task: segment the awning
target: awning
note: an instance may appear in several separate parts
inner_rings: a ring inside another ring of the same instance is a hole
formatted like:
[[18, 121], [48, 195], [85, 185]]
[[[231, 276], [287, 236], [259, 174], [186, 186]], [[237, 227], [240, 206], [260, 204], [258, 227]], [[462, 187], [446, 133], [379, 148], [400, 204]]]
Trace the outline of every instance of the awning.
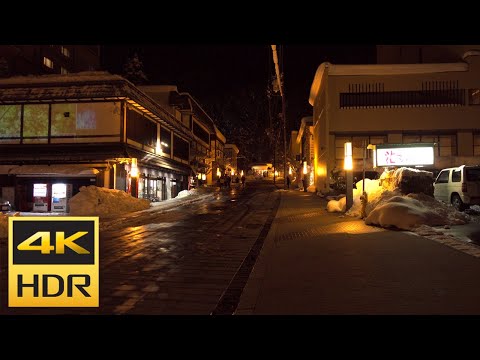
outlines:
[[21, 176], [64, 176], [87, 177], [92, 177], [99, 173], [99, 171], [91, 166], [78, 164], [79, 165], [71, 164], [66, 165], [26, 165], [22, 166], [14, 165], [0, 165], [0, 174], [16, 175]]

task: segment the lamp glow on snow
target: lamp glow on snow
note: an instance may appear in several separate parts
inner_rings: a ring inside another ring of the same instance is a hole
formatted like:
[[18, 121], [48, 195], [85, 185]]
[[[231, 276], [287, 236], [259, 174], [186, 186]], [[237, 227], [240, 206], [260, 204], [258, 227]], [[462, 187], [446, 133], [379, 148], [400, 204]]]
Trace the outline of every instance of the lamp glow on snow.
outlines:
[[137, 158], [132, 158], [130, 176], [133, 177], [138, 177], [139, 174], [137, 164]]

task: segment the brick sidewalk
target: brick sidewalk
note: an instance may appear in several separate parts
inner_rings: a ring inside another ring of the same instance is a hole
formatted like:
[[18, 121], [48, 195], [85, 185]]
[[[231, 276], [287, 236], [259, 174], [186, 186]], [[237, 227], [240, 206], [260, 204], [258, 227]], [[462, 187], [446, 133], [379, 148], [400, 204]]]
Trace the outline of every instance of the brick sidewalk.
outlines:
[[296, 191], [283, 192], [279, 209], [258, 259], [244, 290], [235, 314], [465, 314], [480, 314], [480, 292], [477, 275], [480, 271], [480, 259], [426, 238], [407, 232], [386, 230], [365, 225], [363, 221], [336, 213], [327, 213], [325, 209], [326, 201], [313, 194]]

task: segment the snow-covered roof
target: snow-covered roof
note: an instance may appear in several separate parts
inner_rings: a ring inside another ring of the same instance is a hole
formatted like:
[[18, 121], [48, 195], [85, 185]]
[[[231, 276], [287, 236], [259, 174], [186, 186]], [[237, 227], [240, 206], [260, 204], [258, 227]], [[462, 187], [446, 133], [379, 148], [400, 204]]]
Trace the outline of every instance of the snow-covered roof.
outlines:
[[464, 72], [469, 70], [469, 67], [467, 63], [449, 63], [427, 64], [388, 64], [358, 65], [334, 65], [325, 61], [318, 67], [310, 90], [309, 103], [313, 106], [316, 97], [320, 89], [324, 74], [328, 74], [328, 76], [354, 76], [377, 75], [398, 75], [421, 74], [425, 74], [449, 72]]
[[110, 74], [109, 72], [101, 71], [88, 71], [84, 72], [63, 74], [38, 75], [18, 76], [0, 79], [0, 87], [3, 87], [7, 85], [43, 85], [55, 83], [56, 84], [61, 83], [84, 82], [99, 82], [104, 81], [125, 80], [124, 78], [118, 75]]
[[299, 143], [301, 140], [306, 127], [307, 126], [312, 126], [313, 124], [313, 116], [307, 116], [309, 117], [304, 117], [301, 119], [301, 123], [300, 128], [297, 134], [296, 142]]

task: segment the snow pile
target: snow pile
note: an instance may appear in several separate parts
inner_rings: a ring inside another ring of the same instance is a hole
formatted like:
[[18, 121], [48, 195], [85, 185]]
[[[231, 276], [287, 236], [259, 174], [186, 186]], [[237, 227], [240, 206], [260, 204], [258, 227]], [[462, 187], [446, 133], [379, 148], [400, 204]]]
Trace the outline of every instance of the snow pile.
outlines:
[[432, 226], [446, 225], [448, 223], [448, 219], [438, 214], [420, 201], [407, 196], [394, 196], [372, 210], [365, 220], [366, 225], [378, 225], [385, 228], [394, 227], [406, 230], [412, 230], [420, 225], [425, 224]]
[[123, 191], [98, 187], [92, 185], [87, 187], [83, 186], [80, 188], [80, 192], [71, 198], [69, 202], [70, 210], [70, 215], [78, 215], [82, 216], [89, 215], [97, 215], [101, 216], [112, 215], [143, 210], [150, 208], [150, 201], [145, 199], [138, 199]]
[[328, 202], [327, 205], [327, 211], [330, 212], [345, 212], [346, 208], [346, 197], [343, 197], [338, 200], [333, 199]]
[[[461, 225], [469, 222], [469, 216], [456, 210], [451, 206], [437, 200], [431, 196], [420, 193], [411, 193], [405, 196], [400, 187], [405, 184], [405, 179], [420, 178], [419, 186], [427, 185], [431, 173], [414, 169], [402, 168], [392, 171], [387, 171], [383, 173], [379, 180], [365, 179], [365, 190], [368, 196], [368, 201], [365, 210], [366, 214], [365, 223], [369, 225], [377, 225], [383, 227], [395, 227], [399, 229], [414, 231], [421, 226]], [[362, 193], [362, 180], [356, 183], [357, 189], [353, 189], [353, 205], [345, 214], [351, 216], [360, 216], [362, 207], [360, 197]], [[327, 204], [327, 212], [346, 212], [346, 197], [339, 200], [330, 200]], [[427, 180], [422, 185], [423, 179]]]
[[[361, 209], [361, 205], [360, 196], [362, 195], [363, 187], [363, 180], [361, 180], [356, 183], [356, 188], [353, 189], [353, 202], [352, 206], [347, 213], [347, 215], [354, 216], [360, 216]], [[379, 184], [379, 180], [372, 180], [367, 178], [365, 181], [365, 191], [368, 195], [368, 200], [369, 204], [381, 195], [384, 190]], [[346, 208], [346, 199], [344, 196], [343, 198], [330, 200], [327, 204], [327, 212], [345, 212]]]
[[316, 193], [316, 187], [315, 185], [311, 185], [307, 187], [307, 192], [312, 193]]
[[18, 212], [11, 214], [6, 214], [0, 213], [0, 238], [4, 238], [8, 237], [8, 218], [11, 216], [20, 216], [20, 213]]

